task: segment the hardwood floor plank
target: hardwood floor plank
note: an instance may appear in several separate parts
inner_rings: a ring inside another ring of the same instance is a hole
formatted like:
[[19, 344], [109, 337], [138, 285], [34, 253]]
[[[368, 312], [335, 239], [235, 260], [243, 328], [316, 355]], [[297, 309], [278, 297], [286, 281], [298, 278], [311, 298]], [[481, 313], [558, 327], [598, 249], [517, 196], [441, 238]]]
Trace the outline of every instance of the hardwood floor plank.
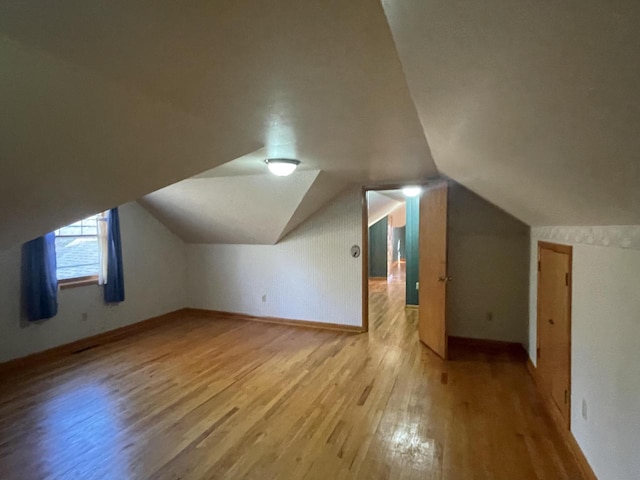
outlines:
[[404, 308], [404, 283], [375, 281], [370, 285], [370, 332], [364, 335], [296, 328], [225, 318], [215, 319], [192, 312], [175, 321], [41, 365], [3, 373], [0, 378], [0, 479], [239, 479], [349, 479], [518, 480], [581, 479], [579, 470], [570, 452], [547, 415], [520, 356], [501, 351], [485, 352], [453, 348], [450, 362], [443, 362], [417, 341], [417, 311]]

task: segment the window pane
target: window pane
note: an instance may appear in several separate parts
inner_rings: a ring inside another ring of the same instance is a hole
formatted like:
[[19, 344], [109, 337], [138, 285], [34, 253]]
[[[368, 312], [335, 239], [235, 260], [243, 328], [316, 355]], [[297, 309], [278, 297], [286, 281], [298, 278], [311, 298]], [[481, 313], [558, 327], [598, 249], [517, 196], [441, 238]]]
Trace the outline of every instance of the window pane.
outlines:
[[97, 275], [99, 270], [99, 249], [97, 237], [98, 231], [97, 222], [101, 214], [97, 214], [78, 221], [55, 231], [56, 239], [57, 279], [62, 280]]
[[61, 228], [55, 231], [55, 236], [72, 236], [93, 235], [97, 235], [97, 227], [98, 215], [94, 215]]
[[77, 236], [75, 237], [56, 237], [57, 278], [60, 280], [88, 276], [97, 275], [99, 270], [99, 254], [97, 236], [89, 236], [87, 237]]
[[85, 219], [81, 221], [82, 227], [82, 235], [97, 235], [97, 215], [95, 215]]
[[57, 235], [70, 236], [82, 235], [82, 226], [79, 224], [74, 224], [69, 226], [59, 229]]

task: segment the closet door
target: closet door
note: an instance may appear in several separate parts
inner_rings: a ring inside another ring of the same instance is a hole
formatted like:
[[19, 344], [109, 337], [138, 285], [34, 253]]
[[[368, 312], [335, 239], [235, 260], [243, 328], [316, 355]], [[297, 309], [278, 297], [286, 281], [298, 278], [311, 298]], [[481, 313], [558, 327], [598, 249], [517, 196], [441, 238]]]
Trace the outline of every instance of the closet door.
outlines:
[[551, 244], [540, 242], [538, 253], [538, 338], [537, 361], [539, 375], [548, 395], [568, 426], [570, 421], [570, 380], [571, 358], [571, 264], [572, 248], [568, 246]]

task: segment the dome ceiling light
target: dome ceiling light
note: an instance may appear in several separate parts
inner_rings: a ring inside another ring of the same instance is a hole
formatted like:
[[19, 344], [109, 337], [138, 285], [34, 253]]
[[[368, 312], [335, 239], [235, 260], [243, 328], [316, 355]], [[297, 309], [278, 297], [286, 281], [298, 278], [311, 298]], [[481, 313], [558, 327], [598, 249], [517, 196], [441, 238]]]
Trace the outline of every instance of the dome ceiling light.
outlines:
[[300, 163], [300, 160], [281, 158], [273, 158], [271, 159], [266, 159], [265, 162], [273, 175], [280, 176], [287, 176], [294, 172], [297, 167]]

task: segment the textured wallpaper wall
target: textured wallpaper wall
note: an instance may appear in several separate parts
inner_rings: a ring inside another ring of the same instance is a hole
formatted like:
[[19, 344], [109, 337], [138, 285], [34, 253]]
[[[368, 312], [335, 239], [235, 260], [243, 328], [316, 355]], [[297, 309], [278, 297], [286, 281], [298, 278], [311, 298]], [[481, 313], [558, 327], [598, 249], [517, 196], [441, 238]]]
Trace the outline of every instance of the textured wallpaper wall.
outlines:
[[624, 226], [579, 226], [559, 227], [555, 226], [549, 227], [534, 227], [532, 230], [537, 238], [541, 240], [547, 240], [553, 242], [602, 246], [640, 250], [640, 225], [626, 225]]
[[359, 326], [362, 322], [361, 301], [361, 258], [352, 258], [349, 251], [353, 244], [361, 245], [362, 227], [360, 189], [349, 189], [297, 228], [276, 245], [187, 245], [189, 307], [275, 317]]
[[[570, 227], [538, 227], [531, 230], [530, 326], [529, 353], [535, 363], [537, 327], [537, 242], [541, 240], [573, 246], [572, 308], [571, 405], [571, 430], [598, 477], [604, 479], [636, 479], [640, 470], [640, 461], [636, 447], [640, 441], [640, 378], [636, 370], [640, 362], [640, 350], [637, 345], [640, 337], [640, 286], [640, 226], [596, 226]], [[583, 417], [583, 403], [587, 412]]]

